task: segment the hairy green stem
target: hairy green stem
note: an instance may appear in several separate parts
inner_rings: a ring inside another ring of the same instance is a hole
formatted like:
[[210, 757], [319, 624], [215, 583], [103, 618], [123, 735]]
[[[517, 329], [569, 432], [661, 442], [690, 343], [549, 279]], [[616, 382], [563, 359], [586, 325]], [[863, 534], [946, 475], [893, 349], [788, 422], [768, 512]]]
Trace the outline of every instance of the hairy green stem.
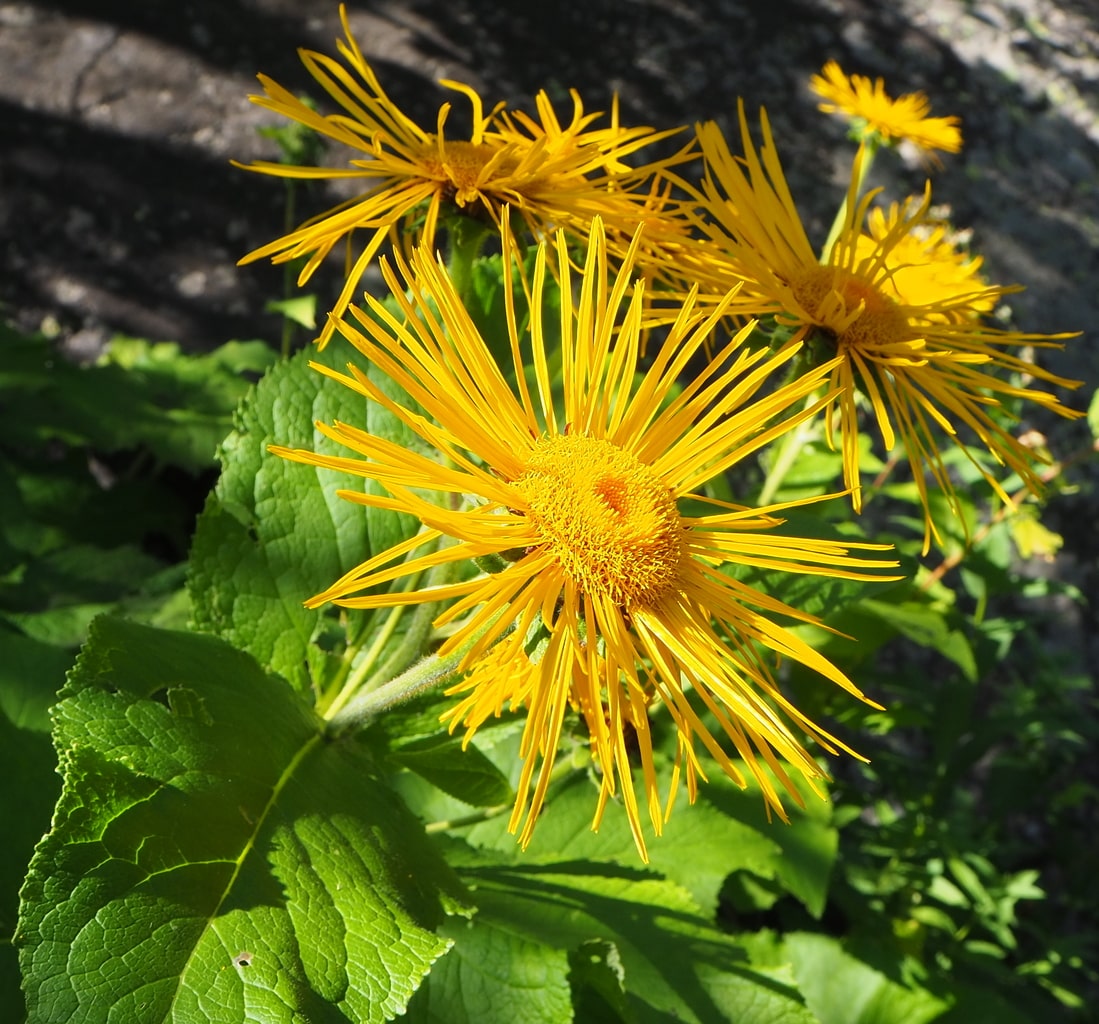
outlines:
[[511, 804], [503, 804], [481, 809], [464, 816], [456, 818], [425, 823], [424, 831], [429, 834], [439, 833], [455, 828], [478, 824], [490, 820], [511, 809]]
[[[374, 635], [374, 639], [369, 649], [357, 663], [349, 666], [340, 683], [338, 692], [324, 710], [324, 717], [331, 718], [338, 713], [364, 684], [363, 682], [374, 667], [378, 657], [385, 644], [395, 631], [408, 606], [404, 605], [396, 605], [390, 609], [384, 625]], [[347, 656], [352, 660], [361, 647], [357, 636], [349, 646]], [[374, 616], [366, 615], [361, 629], [368, 630]], [[402, 654], [405, 644], [387, 660], [387, 665], [397, 654]], [[407, 665], [416, 655], [412, 654], [402, 663]]]
[[[377, 678], [384, 670], [391, 677], [405, 668], [421, 656], [437, 606], [432, 603], [419, 606], [413, 616], [413, 623], [396, 649], [388, 657], [381, 668], [377, 668], [377, 661], [408, 609], [409, 605], [396, 603], [389, 610], [386, 620], [379, 629], [375, 629], [375, 614], [365, 614], [355, 635], [349, 639], [343, 658], [344, 663], [339, 674], [328, 689], [330, 695], [334, 689], [335, 694], [320, 701], [318, 709], [325, 719], [330, 719], [341, 710], [369, 678]], [[428, 577], [428, 586], [448, 582], [453, 566], [437, 566]], [[401, 592], [413, 590], [419, 585], [420, 573], [414, 573], [404, 578]], [[373, 635], [369, 650], [360, 658], [359, 653], [365, 643], [367, 637]], [[421, 555], [417, 549], [406, 556], [406, 561]]]
[[441, 685], [456, 674], [463, 659], [480, 636], [480, 631], [472, 636], [462, 645], [445, 656], [433, 655], [423, 659], [398, 676], [372, 690], [361, 690], [336, 713], [329, 718], [326, 733], [333, 737], [365, 728], [382, 712], [407, 701], [422, 693]]

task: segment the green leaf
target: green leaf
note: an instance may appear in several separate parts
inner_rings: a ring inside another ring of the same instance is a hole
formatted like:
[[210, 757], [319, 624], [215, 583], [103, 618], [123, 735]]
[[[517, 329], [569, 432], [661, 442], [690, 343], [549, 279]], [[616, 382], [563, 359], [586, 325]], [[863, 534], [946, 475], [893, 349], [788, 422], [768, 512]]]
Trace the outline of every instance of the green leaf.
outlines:
[[72, 666], [73, 652], [32, 638], [6, 628], [0, 620], [0, 714], [4, 715], [17, 727], [45, 733], [50, 729], [48, 711], [64, 681], [66, 671]]
[[453, 948], [434, 968], [409, 1007], [406, 1018], [410, 1024], [540, 1024], [569, 1024], [573, 1019], [566, 953], [513, 933], [495, 921], [475, 919], [471, 921], [455, 920], [444, 922], [439, 933], [454, 942]]
[[1011, 1001], [1010, 994], [1001, 993], [990, 987], [959, 984], [954, 986], [951, 994], [955, 1000], [949, 1011], [937, 1019], [937, 1024], [1036, 1024], [1036, 1017], [1022, 1011]]
[[[663, 835], [647, 842], [651, 870], [677, 883], [690, 892], [698, 908], [712, 916], [716, 911], [718, 895], [726, 878], [734, 871], [746, 870], [770, 877], [777, 871], [782, 851], [766, 826], [762, 829], [716, 807], [705, 796], [692, 806], [682, 801], [665, 827]], [[596, 833], [591, 827], [599, 789], [585, 776], [576, 776], [567, 784], [554, 791], [526, 852], [520, 849], [514, 836], [506, 831], [506, 818], [500, 817], [472, 826], [462, 834], [472, 845], [491, 849], [515, 863], [546, 863], [565, 857], [579, 860], [637, 865], [640, 861], [623, 809], [617, 803], [609, 806]]]
[[58, 355], [47, 340], [39, 336], [25, 336], [0, 326], [0, 390], [4, 391], [6, 419], [18, 428], [6, 441], [36, 445], [55, 439], [108, 452], [147, 447], [159, 460], [194, 470], [210, 467], [217, 444], [226, 433], [232, 411], [250, 385], [247, 375], [261, 372], [274, 362], [275, 354], [262, 342], [230, 342], [205, 355], [186, 355], [175, 343], [156, 343], [125, 337], [113, 338], [99, 364], [81, 368]]
[[81, 613], [78, 606], [110, 603], [139, 590], [143, 582], [163, 569], [163, 563], [141, 551], [136, 545], [129, 544], [114, 548], [77, 544], [66, 544], [35, 560], [26, 573], [18, 594], [20, 609], [50, 609], [55, 615], [40, 617], [38, 629], [30, 628], [29, 616], [23, 630], [43, 641], [78, 646], [85, 634], [87, 623], [94, 614]]
[[[0, 453], [0, 498], [8, 515], [0, 528], [0, 535], [28, 561], [29, 584], [36, 582], [34, 570], [39, 569], [38, 558], [68, 545], [85, 545], [110, 551], [139, 542], [153, 546], [167, 557], [186, 550], [194, 524], [190, 500], [181, 501], [180, 480], [175, 474], [157, 474], [155, 465], [142, 465], [141, 455], [136, 452], [110, 487], [94, 476], [103, 469], [98, 454], [79, 448], [59, 449], [54, 443], [48, 455], [28, 444], [7, 463]], [[197, 487], [199, 482], [183, 481], [186, 492]], [[15, 581], [5, 579], [5, 591]]]
[[0, 848], [0, 1019], [7, 1021], [24, 1020], [25, 1006], [20, 990], [17, 959], [9, 939], [15, 930], [19, 889], [36, 843], [49, 828], [51, 811], [57, 799], [60, 783], [56, 770], [56, 758], [48, 736], [44, 732], [18, 727], [0, 711], [0, 776], [5, 783], [0, 791], [0, 820], [3, 824], [4, 838]]
[[725, 776], [715, 771], [703, 795], [726, 815], [757, 831], [773, 843], [776, 851], [773, 857], [748, 869], [765, 878], [772, 878], [802, 903], [813, 917], [819, 918], [824, 911], [839, 845], [839, 833], [832, 820], [832, 802], [811, 791], [806, 783], [795, 774], [790, 774], [802, 796], [804, 807], [788, 806], [789, 824], [768, 817], [766, 805], [757, 783], [752, 779], [743, 791]]
[[53, 713], [64, 781], [52, 829], [36, 850], [23, 890], [18, 942], [30, 1017], [37, 1022], [150, 1020], [215, 1024], [251, 1019], [275, 1022], [382, 1021], [400, 1012], [431, 964], [450, 944], [435, 933], [446, 913], [461, 909], [460, 888], [406, 809], [375, 776], [370, 759], [359, 744], [325, 742], [321, 723], [284, 682], [263, 672], [254, 660], [217, 639], [103, 619], [97, 621]]
[[768, 969], [755, 969], [741, 946], [702, 918], [689, 895], [681, 887], [636, 870], [605, 864], [562, 860], [552, 865], [468, 866], [463, 876], [474, 891], [479, 909], [473, 927], [494, 925], [516, 936], [566, 950], [590, 949], [593, 940], [618, 951], [630, 1012], [639, 1023], [674, 1020], [711, 1024], [722, 1021], [750, 1024], [814, 1024], [798, 993]]
[[220, 448], [223, 473], [198, 523], [190, 559], [189, 586], [197, 628], [222, 636], [304, 692], [322, 683], [330, 660], [317, 642], [330, 632], [336, 637], [327, 646], [347, 645], [350, 631], [362, 628], [363, 615], [349, 614], [335, 620], [330, 612], [305, 609], [302, 602], [363, 561], [411, 535], [418, 525], [413, 518], [382, 510], [365, 508], [337, 497], [337, 490], [363, 486], [357, 478], [284, 460], [266, 451], [271, 443], [347, 456], [348, 452], [314, 431], [314, 420], [349, 422], [406, 447], [416, 446], [415, 436], [382, 408], [308, 366], [310, 357], [337, 364], [348, 355], [336, 342], [322, 353], [304, 352], [278, 366], [263, 379], [238, 415], [237, 427]]
[[1099, 390], [1096, 390], [1093, 394], [1089, 403], [1086, 416], [1088, 426], [1091, 432], [1093, 438], [1099, 439]]
[[923, 989], [903, 986], [846, 952], [840, 942], [822, 934], [794, 933], [786, 937], [784, 949], [792, 964], [798, 987], [819, 1024], [924, 1024], [937, 1018], [948, 1009], [948, 1004]]
[[279, 313], [290, 321], [308, 329], [313, 329], [316, 325], [316, 306], [317, 298], [315, 294], [306, 294], [283, 300], [266, 302], [265, 311]]
[[861, 610], [879, 617], [907, 639], [921, 646], [936, 650], [955, 664], [970, 682], [976, 681], [978, 674], [976, 660], [970, 640], [955, 624], [955, 616], [947, 610], [940, 610], [927, 604], [916, 601], [893, 603], [867, 598], [861, 604]]
[[473, 807], [488, 807], [510, 802], [514, 794], [507, 780], [496, 766], [473, 745], [464, 748], [461, 740], [444, 732], [400, 744], [389, 751], [389, 757], [397, 764], [421, 776], [446, 793]]

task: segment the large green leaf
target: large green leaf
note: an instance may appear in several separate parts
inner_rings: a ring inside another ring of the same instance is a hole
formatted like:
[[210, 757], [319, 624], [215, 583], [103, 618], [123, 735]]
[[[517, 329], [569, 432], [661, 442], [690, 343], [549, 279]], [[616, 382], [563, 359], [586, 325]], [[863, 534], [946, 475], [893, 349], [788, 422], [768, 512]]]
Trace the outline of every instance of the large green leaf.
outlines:
[[743, 948], [703, 918], [687, 892], [679, 886], [636, 869], [582, 861], [562, 860], [555, 863], [502, 866], [470, 863], [462, 873], [473, 892], [479, 908], [471, 929], [498, 929], [527, 941], [569, 951], [591, 950], [593, 940], [616, 957], [626, 994], [628, 1013], [616, 1014], [619, 1020], [646, 1022], [688, 1021], [703, 1024], [726, 1021], [747, 1024], [816, 1024], [796, 991], [778, 971], [753, 966]]
[[968, 681], [975, 682], [977, 677], [977, 666], [972, 644], [962, 629], [958, 612], [949, 608], [943, 609], [926, 602], [911, 600], [894, 603], [868, 598], [861, 603], [861, 610], [878, 617], [907, 639], [921, 646], [937, 651], [958, 666]]
[[838, 940], [819, 934], [795, 933], [786, 937], [784, 949], [792, 964], [799, 988], [820, 1024], [926, 1024], [942, 1015], [950, 1005], [923, 989], [902, 985], [846, 952]]
[[27, 728], [18, 728], [0, 709], [0, 778], [6, 781], [0, 792], [0, 820], [3, 824], [3, 842], [0, 846], [0, 1020], [15, 1022], [23, 1019], [24, 1008], [19, 986], [17, 961], [9, 939], [15, 930], [19, 889], [35, 846], [50, 825], [50, 814], [58, 795], [59, 781], [56, 771], [56, 758], [47, 733]]
[[[703, 914], [714, 915], [724, 882], [733, 873], [745, 872], [770, 881], [802, 902], [814, 917], [822, 913], [838, 846], [838, 833], [831, 820], [831, 802], [812, 793], [805, 784], [798, 787], [805, 805], [802, 809], [787, 801], [791, 823], [767, 819], [765, 800], [754, 781], [743, 792], [705, 757], [702, 761], [709, 778], [693, 806], [682, 792], [660, 838], [653, 836], [645, 819], [650, 870], [686, 888]], [[551, 790], [528, 848], [521, 851], [515, 836], [507, 831], [506, 813], [463, 826], [453, 834], [507, 863], [551, 863], [562, 858], [636, 866], [641, 864], [621, 802], [609, 803], [596, 833], [591, 829], [599, 788], [587, 774], [577, 773]], [[484, 754], [515, 782], [521, 765], [518, 753], [522, 721], [516, 720], [490, 731], [480, 730], [474, 740]], [[400, 792], [423, 819], [439, 823], [464, 818], [472, 808], [441, 798], [437, 790], [405, 780], [396, 780]], [[658, 786], [666, 793], [671, 762], [661, 753]], [[643, 784], [639, 776], [635, 782], [639, 792]]]
[[434, 932], [448, 912], [460, 909], [460, 888], [405, 808], [375, 776], [366, 748], [351, 742], [326, 742], [320, 721], [280, 678], [265, 674], [252, 658], [213, 638], [99, 619], [53, 713], [64, 780], [52, 830], [37, 848], [25, 885], [17, 938], [31, 1019], [37, 1022], [264, 1022], [382, 1021], [400, 1012], [431, 964], [451, 943]]
[[[676, 808], [661, 837], [647, 841], [651, 870], [685, 887], [701, 910], [712, 916], [716, 910], [718, 894], [726, 878], [734, 871], [747, 870], [773, 878], [782, 852], [769, 832], [720, 810], [703, 798], [691, 807], [684, 801]], [[617, 803], [609, 806], [597, 833], [590, 828], [599, 790], [583, 775], [552, 793], [527, 851], [521, 851], [514, 836], [506, 831], [506, 815], [464, 829], [463, 836], [473, 845], [491, 849], [514, 863], [545, 863], [565, 857], [580, 860], [641, 865], [624, 812]]]
[[813, 916], [819, 918], [824, 910], [839, 846], [839, 833], [832, 820], [832, 804], [830, 799], [814, 794], [798, 775], [790, 774], [802, 797], [804, 807], [793, 806], [791, 800], [787, 799], [789, 824], [769, 816], [763, 796], [753, 779], [743, 791], [724, 775], [716, 773], [704, 791], [705, 798], [726, 815], [761, 833], [775, 845], [775, 855], [746, 867], [755, 874], [773, 880], [802, 903]]
[[528, 937], [517, 935], [504, 923], [487, 918], [483, 921], [445, 921], [440, 933], [454, 940], [453, 950], [436, 965], [409, 1007], [408, 1024], [565, 1024], [574, 1020], [570, 995], [568, 958], [565, 952]]
[[[304, 352], [271, 370], [238, 414], [237, 427], [220, 448], [223, 473], [198, 523], [191, 554], [189, 584], [197, 627], [224, 637], [304, 691], [321, 682], [327, 659], [317, 640], [326, 628], [323, 612], [307, 610], [301, 603], [367, 558], [412, 534], [418, 524], [410, 517], [355, 505], [336, 496], [337, 489], [362, 487], [362, 481], [348, 475], [289, 462], [267, 452], [272, 443], [346, 456], [350, 453], [324, 438], [314, 427], [315, 420], [348, 422], [409, 448], [416, 444], [415, 435], [382, 408], [308, 366], [310, 357], [336, 365], [347, 359], [348, 348], [336, 341], [322, 353]], [[348, 631], [361, 628], [362, 616], [351, 614], [330, 626], [338, 634], [329, 647], [346, 644]]]

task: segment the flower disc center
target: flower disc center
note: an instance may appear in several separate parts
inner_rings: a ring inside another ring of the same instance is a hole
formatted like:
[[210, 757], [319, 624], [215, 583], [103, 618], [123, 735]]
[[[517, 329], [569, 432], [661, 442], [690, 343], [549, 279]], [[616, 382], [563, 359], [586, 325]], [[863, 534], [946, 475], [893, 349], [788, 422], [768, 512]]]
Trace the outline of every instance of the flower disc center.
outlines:
[[807, 270], [791, 283], [795, 298], [805, 311], [820, 325], [834, 334], [842, 347], [849, 346], [865, 353], [904, 342], [911, 333], [907, 319], [895, 300], [872, 282], [837, 267], [817, 266]]
[[540, 534], [542, 545], [584, 594], [607, 597], [616, 605], [627, 609], [652, 605], [666, 589], [677, 581], [684, 550], [684, 533], [674, 495], [657, 473], [631, 453], [606, 440], [578, 434], [545, 437], [537, 443], [523, 473], [513, 484], [528, 501], [527, 517]]
[[448, 182], [453, 190], [453, 199], [460, 207], [477, 200], [485, 186], [484, 171], [496, 157], [492, 172], [493, 179], [514, 169], [516, 161], [511, 155], [500, 157], [501, 149], [487, 144], [460, 140], [443, 141], [441, 158], [437, 139], [421, 154], [421, 164], [428, 177]]

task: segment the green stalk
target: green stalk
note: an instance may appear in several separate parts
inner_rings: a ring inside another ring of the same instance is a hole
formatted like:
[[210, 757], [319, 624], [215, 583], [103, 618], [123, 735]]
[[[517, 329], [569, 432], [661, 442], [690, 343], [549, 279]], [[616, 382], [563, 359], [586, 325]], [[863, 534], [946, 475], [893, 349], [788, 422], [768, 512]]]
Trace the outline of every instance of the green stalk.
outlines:
[[[296, 209], [296, 182], [292, 179], [284, 179], [286, 190], [286, 199], [284, 211], [284, 234], [288, 234], [295, 227]], [[284, 361], [289, 358], [292, 343], [294, 328], [289, 318], [283, 313], [281, 328], [281, 356]], [[296, 270], [293, 264], [289, 262], [283, 265], [282, 282], [282, 297], [285, 302], [294, 294]]]
[[[339, 690], [322, 712], [327, 720], [336, 715], [364, 685], [364, 681], [373, 668], [385, 644], [395, 631], [408, 606], [396, 605], [391, 608], [384, 624], [374, 635], [374, 640], [366, 654], [352, 668], [349, 663], [346, 673], [338, 684]], [[345, 657], [353, 660], [360, 647], [358, 634], [349, 645]], [[387, 666], [399, 655], [404, 654], [408, 644], [402, 643], [399, 649], [386, 661]], [[401, 667], [410, 663], [419, 654], [418, 650], [408, 654]], [[362, 630], [368, 630], [373, 617], [368, 615], [363, 618]], [[434, 610], [434, 605], [419, 607], [418, 612], [425, 607]]]
[[443, 685], [457, 674], [462, 661], [483, 634], [483, 629], [475, 632], [460, 646], [443, 657], [437, 654], [424, 658], [393, 679], [373, 689], [361, 689], [337, 713], [328, 715], [327, 736], [334, 737], [365, 728], [384, 711], [408, 701], [420, 694]]
[[465, 308], [472, 313], [476, 308], [473, 274], [473, 266], [493, 228], [489, 223], [460, 214], [456, 214], [447, 219], [448, 251], [447, 268], [448, 274]]
[[[377, 661], [409, 607], [406, 603], [392, 606], [381, 628], [374, 632], [370, 648], [340, 682], [338, 692], [322, 711], [323, 717], [331, 722], [360, 691], [369, 691], [377, 688], [384, 681], [403, 671], [421, 656], [431, 633], [433, 620], [438, 611], [438, 603], [428, 602], [416, 607], [409, 626], [397, 647], [379, 667]], [[426, 587], [442, 585], [450, 581], [456, 568], [454, 564], [449, 562], [434, 567], [427, 575]], [[420, 576], [406, 577], [406, 589], [413, 590], [419, 586]], [[347, 657], [353, 659], [360, 645], [358, 637], [349, 647]], [[368, 629], [374, 617], [369, 616], [364, 626]]]
[[480, 809], [462, 817], [425, 823], [424, 830], [427, 834], [436, 834], [454, 829], [482, 823], [511, 810], [512, 804], [503, 804]]
[[[810, 417], [798, 423], [796, 427], [783, 435], [774, 459], [769, 469], [757, 499], [757, 503], [761, 508], [771, 504], [785, 477], [796, 461], [805, 443], [816, 435], [816, 417]], [[806, 398], [804, 408], [809, 408], [817, 401], [819, 392], [815, 391]]]
[[[848, 200], [851, 193], [849, 191], [844, 197], [833, 222], [821, 253], [821, 264], [828, 265], [832, 249], [842, 230], [848, 215]], [[880, 144], [872, 135], [864, 140], [863, 156], [854, 193], [856, 201], [862, 194], [866, 180], [873, 165]]]

